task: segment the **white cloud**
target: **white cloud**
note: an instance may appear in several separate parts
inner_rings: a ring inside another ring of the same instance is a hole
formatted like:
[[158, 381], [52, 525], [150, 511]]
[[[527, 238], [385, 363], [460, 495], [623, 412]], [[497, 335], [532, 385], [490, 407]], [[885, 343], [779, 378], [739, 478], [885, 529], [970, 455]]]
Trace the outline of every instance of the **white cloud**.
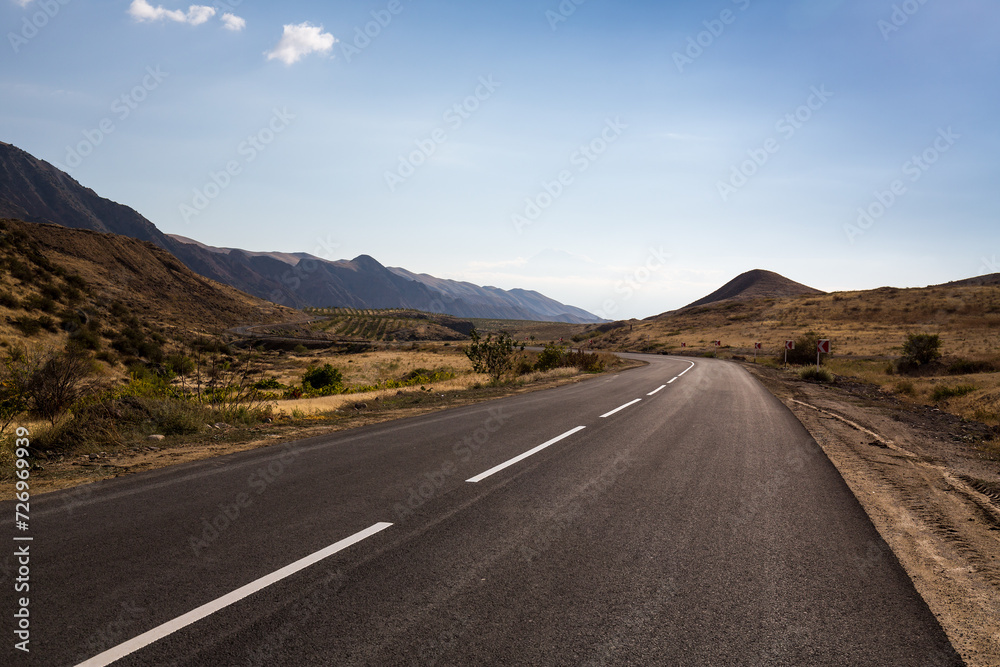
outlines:
[[216, 14], [216, 10], [212, 7], [200, 5], [191, 5], [186, 12], [179, 10], [169, 10], [159, 5], [154, 7], [145, 0], [133, 0], [128, 11], [129, 15], [140, 22], [164, 20], [165, 19], [196, 26], [205, 23]]
[[285, 24], [282, 37], [274, 49], [266, 53], [267, 59], [279, 59], [287, 65], [291, 65], [310, 53], [329, 53], [337, 41], [332, 34], [322, 32], [322, 26], [313, 26], [306, 22], [299, 24]]
[[22, 7], [25, 7], [30, 4], [33, 0], [15, 0], [15, 3]]
[[232, 31], [240, 31], [244, 29], [246, 25], [246, 20], [231, 13], [224, 13], [221, 18], [225, 28]]

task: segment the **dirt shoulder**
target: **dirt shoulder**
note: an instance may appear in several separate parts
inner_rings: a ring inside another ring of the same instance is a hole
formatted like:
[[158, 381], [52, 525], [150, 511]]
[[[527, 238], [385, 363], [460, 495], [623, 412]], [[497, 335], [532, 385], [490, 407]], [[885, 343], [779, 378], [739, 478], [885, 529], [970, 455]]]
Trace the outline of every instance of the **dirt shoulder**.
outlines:
[[904, 402], [873, 386], [839, 378], [834, 386], [811, 384], [778, 370], [747, 363], [743, 365], [790, 408], [826, 452], [885, 539], [957, 649], [970, 667], [1000, 666], [1000, 464], [985, 444], [996, 436], [989, 427], [925, 406]]
[[[249, 428], [235, 427], [223, 424], [194, 436], [173, 436], [156, 441], [148, 441], [105, 451], [47, 456], [43, 453], [31, 475], [32, 490], [35, 495], [78, 486], [106, 479], [288, 442], [335, 432], [434, 412], [584, 381], [597, 375], [579, 372], [572, 375], [547, 378], [521, 385], [484, 386], [470, 389], [435, 391], [432, 385], [423, 390], [408, 390], [373, 399], [361, 397], [332, 416], [309, 416], [298, 420], [281, 415], [272, 422]], [[646, 362], [624, 359], [622, 364], [606, 371], [604, 375], [617, 373], [642, 365]], [[0, 490], [0, 500], [13, 500], [14, 484], [4, 484]]]

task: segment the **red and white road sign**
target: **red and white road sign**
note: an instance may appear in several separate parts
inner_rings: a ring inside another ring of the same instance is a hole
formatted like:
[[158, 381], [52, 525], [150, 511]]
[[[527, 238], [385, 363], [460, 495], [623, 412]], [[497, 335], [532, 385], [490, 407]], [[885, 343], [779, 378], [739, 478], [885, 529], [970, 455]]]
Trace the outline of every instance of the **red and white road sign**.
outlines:
[[682, 342], [681, 345], [682, 349], [684, 347], [686, 347], [686, 343]]
[[721, 341], [715, 341], [714, 343], [716, 347], [721, 347]]
[[830, 344], [830, 340], [826, 339], [818, 340], [817, 351], [821, 353], [829, 354], [831, 348]]
[[756, 350], [761, 350], [762, 348], [762, 343], [758, 342], [754, 344], [755, 351]]
[[788, 350], [794, 350], [795, 348], [795, 342], [791, 340], [787, 340], [786, 342], [785, 340], [785, 349]]

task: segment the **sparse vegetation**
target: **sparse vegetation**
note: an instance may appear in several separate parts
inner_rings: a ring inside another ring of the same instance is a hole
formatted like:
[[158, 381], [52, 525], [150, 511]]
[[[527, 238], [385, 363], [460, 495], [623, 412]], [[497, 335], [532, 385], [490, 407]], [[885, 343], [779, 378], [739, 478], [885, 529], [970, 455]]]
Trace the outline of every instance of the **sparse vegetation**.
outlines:
[[[806, 333], [798, 336], [794, 341], [794, 349], [787, 350], [782, 346], [775, 357], [776, 362], [779, 364], [784, 364], [787, 353], [787, 362], [792, 365], [806, 365], [811, 364], [815, 366], [817, 362], [817, 347], [818, 343], [823, 337], [814, 331], [810, 331]], [[824, 354], [819, 357], [822, 364], [828, 355]]]
[[825, 383], [831, 383], [834, 381], [834, 377], [831, 372], [824, 368], [809, 367], [800, 372], [800, 378], [804, 380]]
[[475, 329], [471, 333], [472, 341], [466, 350], [466, 354], [471, 362], [475, 372], [489, 375], [494, 383], [498, 382], [502, 376], [513, 368], [513, 342], [509, 334], [502, 332], [496, 335], [488, 334], [484, 340]]
[[973, 361], [965, 359], [958, 359], [950, 364], [948, 368], [948, 373], [952, 375], [963, 375], [996, 372], [997, 368], [994, 363], [982, 360], [977, 361]]
[[931, 394], [931, 399], [936, 402], [952, 398], [964, 396], [977, 390], [977, 387], [973, 385], [960, 385], [958, 386], [939, 386], [934, 388]]

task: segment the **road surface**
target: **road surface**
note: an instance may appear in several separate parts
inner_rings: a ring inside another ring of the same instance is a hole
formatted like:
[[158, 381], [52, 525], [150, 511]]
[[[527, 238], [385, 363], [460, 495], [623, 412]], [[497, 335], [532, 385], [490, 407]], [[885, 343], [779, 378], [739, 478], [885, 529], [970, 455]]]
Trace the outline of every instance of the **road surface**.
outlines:
[[[940, 627], [833, 466], [791, 413], [737, 365], [709, 359], [646, 357], [648, 366], [563, 387], [146, 473], [34, 498], [31, 505], [31, 653], [5, 648], [3, 664], [46, 665], [903, 665], [962, 665]], [[2, 561], [8, 609], [14, 609], [14, 559]], [[15, 536], [13, 503], [3, 503], [5, 535]]]

